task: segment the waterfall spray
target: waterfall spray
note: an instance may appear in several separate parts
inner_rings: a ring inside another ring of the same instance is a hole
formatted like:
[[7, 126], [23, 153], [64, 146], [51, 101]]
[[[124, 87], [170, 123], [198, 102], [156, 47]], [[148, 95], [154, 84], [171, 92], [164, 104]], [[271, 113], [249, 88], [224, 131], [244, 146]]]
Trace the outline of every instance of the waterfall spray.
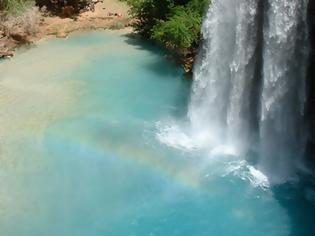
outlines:
[[308, 0], [270, 0], [266, 1], [258, 0], [213, 0], [204, 20], [202, 29], [203, 41], [194, 69], [194, 80], [188, 115], [190, 119], [194, 136], [206, 145], [215, 146], [222, 144], [231, 145], [237, 150], [240, 155], [244, 155], [254, 146], [258, 156], [258, 166], [276, 182], [286, 179], [294, 173], [297, 163], [303, 154], [304, 146], [304, 136], [303, 121], [305, 97], [305, 87], [308, 53], [309, 49], [306, 18]]

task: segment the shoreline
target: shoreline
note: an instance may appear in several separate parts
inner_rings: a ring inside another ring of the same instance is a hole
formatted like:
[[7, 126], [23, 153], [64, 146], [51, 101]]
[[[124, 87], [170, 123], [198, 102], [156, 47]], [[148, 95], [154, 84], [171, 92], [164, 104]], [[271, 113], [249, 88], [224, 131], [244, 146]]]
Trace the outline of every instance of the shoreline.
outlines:
[[[36, 44], [36, 43], [51, 37], [62, 38], [67, 38], [68, 35], [74, 32], [84, 31], [105, 30], [119, 30], [129, 28], [128, 31], [132, 31], [130, 27], [132, 20], [128, 14], [129, 7], [124, 3], [118, 0], [105, 0], [96, 4], [94, 12], [89, 11], [79, 14], [75, 19], [69, 18], [62, 18], [58, 16], [46, 16], [42, 13], [38, 12], [39, 16], [39, 20], [37, 32], [32, 35], [27, 35], [20, 32], [15, 33], [8, 36], [0, 36], [0, 59], [13, 58], [15, 50], [22, 46]], [[113, 16], [112, 13], [118, 13], [123, 16]]]
[[[78, 32], [104, 30], [121, 30], [126, 29], [128, 33], [133, 33], [132, 25], [135, 20], [129, 16], [129, 6], [125, 3], [119, 0], [101, 0], [103, 1], [95, 4], [95, 11], [88, 11], [81, 13], [74, 18], [64, 18], [57, 16], [49, 16], [44, 13], [37, 10], [38, 17], [37, 32], [31, 35], [19, 31], [19, 26], [12, 38], [12, 35], [4, 37], [1, 37], [1, 27], [0, 30], [0, 60], [8, 59], [14, 56], [16, 50], [24, 46], [33, 45], [43, 40], [54, 37], [62, 39], [67, 38], [70, 33]], [[191, 78], [195, 54], [197, 52], [191, 52], [187, 54], [178, 54], [173, 58], [183, 69], [187, 78]]]

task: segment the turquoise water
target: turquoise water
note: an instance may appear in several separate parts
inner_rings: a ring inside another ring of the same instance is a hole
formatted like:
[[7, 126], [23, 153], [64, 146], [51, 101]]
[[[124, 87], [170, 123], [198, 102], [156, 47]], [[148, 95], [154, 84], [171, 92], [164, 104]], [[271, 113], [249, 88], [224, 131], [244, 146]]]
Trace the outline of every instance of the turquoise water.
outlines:
[[[96, 32], [75, 34], [66, 40], [48, 40], [31, 49], [23, 50], [13, 59], [0, 64], [0, 102], [1, 108], [0, 125], [0, 235], [11, 236], [101, 236], [151, 236], [256, 235], [294, 236], [315, 235], [315, 193], [312, 181], [270, 187], [264, 176], [240, 158], [222, 154], [210, 155], [206, 150], [186, 149], [175, 143], [189, 143], [186, 136], [176, 131], [175, 121], [184, 124], [191, 82], [183, 78], [183, 70], [166, 58], [166, 53], [157, 47], [120, 32]], [[165, 130], [173, 130], [170, 135]]]

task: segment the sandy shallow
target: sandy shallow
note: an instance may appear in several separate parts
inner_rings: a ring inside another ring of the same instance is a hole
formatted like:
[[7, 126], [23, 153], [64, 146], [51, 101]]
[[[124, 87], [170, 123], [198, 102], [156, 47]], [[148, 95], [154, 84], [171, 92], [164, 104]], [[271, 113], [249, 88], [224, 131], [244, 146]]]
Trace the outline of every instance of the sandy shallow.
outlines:
[[[71, 57], [75, 52], [68, 49], [69, 53], [64, 53], [60, 59], [64, 63], [57, 63], [54, 56], [59, 51], [51, 47], [50, 52], [44, 51], [39, 47], [32, 49], [32, 57], [29, 57], [29, 51], [21, 52], [14, 58], [10, 61], [6, 61], [0, 64], [0, 105], [1, 109], [0, 122], [0, 163], [8, 165], [16, 166], [16, 152], [23, 153], [23, 147], [27, 148], [30, 134], [31, 135], [37, 136], [39, 142], [46, 127], [52, 122], [69, 115], [74, 108], [77, 101], [76, 93], [80, 88], [80, 84], [73, 80], [68, 80], [62, 81], [53, 79], [60, 76], [71, 76], [65, 72], [80, 65], [81, 61], [75, 57]], [[13, 150], [8, 147], [13, 145], [20, 148]]]

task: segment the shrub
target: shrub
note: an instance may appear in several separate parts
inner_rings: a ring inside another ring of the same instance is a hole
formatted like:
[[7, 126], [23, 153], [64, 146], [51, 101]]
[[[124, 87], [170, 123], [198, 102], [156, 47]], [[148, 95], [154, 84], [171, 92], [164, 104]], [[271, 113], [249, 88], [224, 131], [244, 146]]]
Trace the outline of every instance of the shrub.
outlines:
[[8, 12], [15, 13], [19, 12], [24, 9], [26, 4], [27, 0], [0, 0], [0, 10], [4, 10]]
[[25, 13], [20, 16], [20, 20], [22, 27], [28, 36], [29, 35], [34, 35], [38, 32], [40, 20], [40, 14], [38, 10], [38, 8], [34, 7], [32, 8], [30, 8], [24, 12]]
[[10, 36], [16, 34], [24, 35], [26, 36], [30, 36], [36, 34], [38, 31], [40, 16], [39, 12], [37, 8], [33, 7], [34, 8], [29, 8], [27, 9], [22, 13], [18, 15], [14, 15], [6, 14], [7, 15], [2, 14], [1, 17], [0, 26], [0, 30], [3, 31], [6, 36]]
[[136, 19], [134, 26], [135, 30], [146, 37], [149, 37], [166, 46], [182, 50], [183, 52], [188, 51], [197, 47], [200, 37], [200, 31], [203, 13], [210, 0], [125, 0], [130, 6], [131, 10], [130, 11], [131, 15]]
[[165, 20], [160, 21], [153, 27], [152, 34], [152, 38], [162, 43], [168, 47], [174, 48], [185, 49], [190, 48], [198, 43], [199, 39], [200, 27], [201, 23], [201, 19], [200, 15], [195, 12], [183, 7], [177, 7], [172, 15]]

